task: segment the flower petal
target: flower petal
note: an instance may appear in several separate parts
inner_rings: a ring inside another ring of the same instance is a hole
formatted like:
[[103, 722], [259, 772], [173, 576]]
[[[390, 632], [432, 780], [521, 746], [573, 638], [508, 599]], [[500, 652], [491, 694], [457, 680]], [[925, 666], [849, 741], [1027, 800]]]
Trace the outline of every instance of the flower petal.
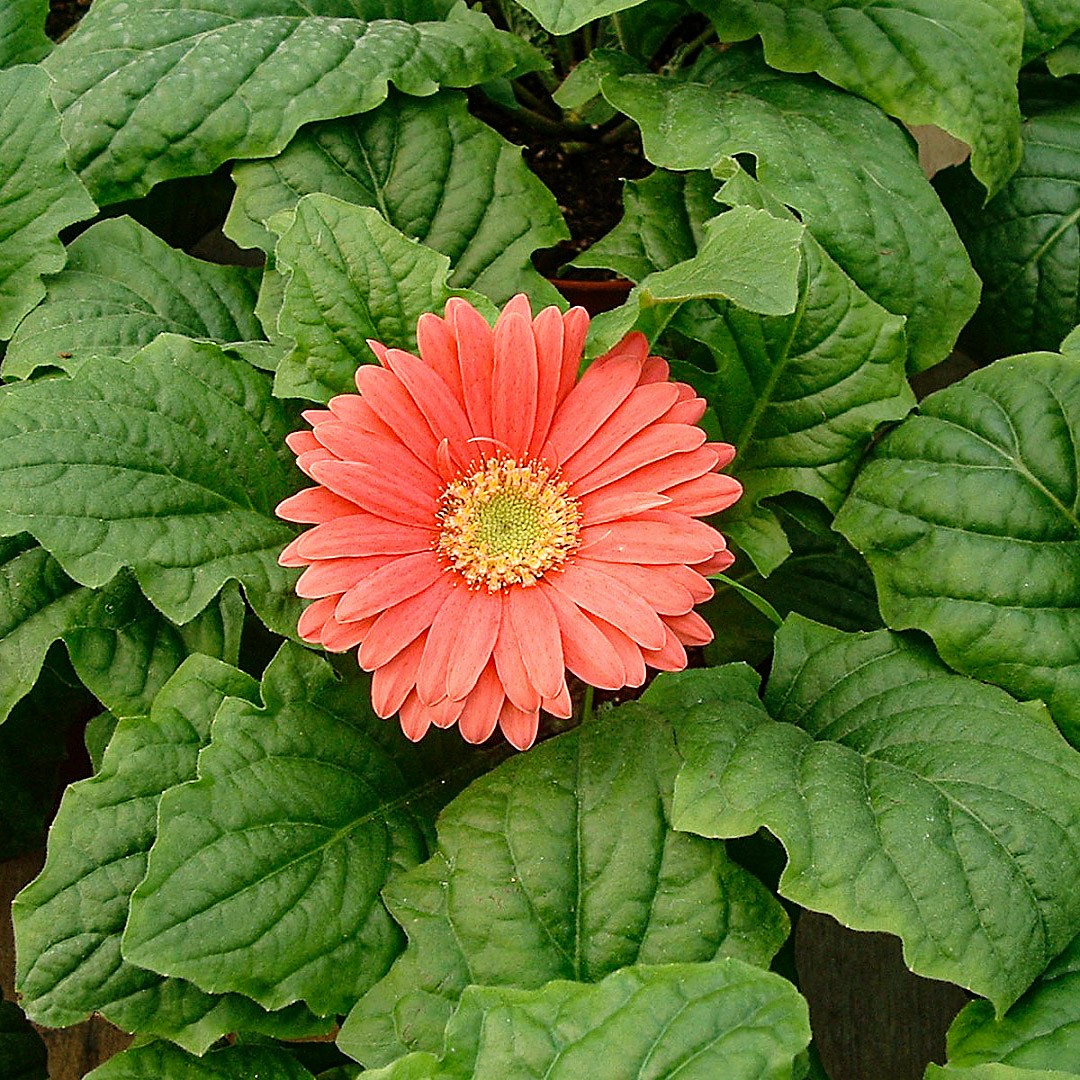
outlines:
[[650, 666], [659, 670], [668, 671], [680, 671], [686, 668], [687, 660], [685, 650], [672, 629], [667, 628], [667, 635], [664, 646], [660, 650], [653, 652], [643, 651], [645, 662]]
[[558, 619], [566, 667], [586, 682], [601, 689], [617, 689], [625, 685], [626, 673], [621, 660], [608, 639], [592, 620], [575, 604], [565, 598], [542, 580], [537, 587], [544, 589]]
[[428, 589], [387, 609], [381, 613], [360, 648], [359, 662], [364, 669], [370, 671], [382, 666], [431, 625], [438, 612], [453, 590], [455, 585], [444, 574]]
[[604, 634], [619, 656], [625, 670], [625, 680], [624, 685], [634, 687], [642, 686], [647, 676], [642, 648], [616, 626], [599, 617], [590, 614], [590, 618]]
[[312, 524], [318, 524], [340, 516], [355, 514], [355, 508], [352, 503], [320, 486], [303, 490], [283, 500], [275, 509], [277, 516], [289, 521]]
[[329, 596], [318, 600], [307, 606], [301, 614], [298, 623], [297, 631], [302, 640], [315, 644], [319, 643], [322, 629], [327, 620], [332, 617], [334, 609], [339, 598], [335, 596]]
[[533, 586], [511, 588], [508, 592], [506, 604], [517, 640], [527, 646], [522, 649], [522, 658], [530, 681], [542, 697], [553, 697], [557, 695], [564, 680], [565, 667], [558, 620], [544, 591]]
[[463, 627], [471, 626], [470, 619], [482, 619], [485, 606], [498, 609], [501, 605], [499, 598], [484, 591], [470, 589], [460, 580], [449, 594], [431, 623], [428, 638], [417, 679], [417, 694], [424, 704], [436, 704], [448, 695], [448, 678], [451, 659], [460, 642]]
[[725, 572], [735, 561], [735, 556], [728, 550], [717, 551], [710, 559], [694, 565], [693, 569], [703, 576]]
[[530, 321], [521, 315], [505, 309], [494, 327], [494, 347], [492, 433], [497, 444], [505, 447], [513, 458], [520, 460], [526, 456], [536, 417], [538, 384], [538, 369], [536, 347]]
[[656, 612], [634, 593], [620, 588], [619, 582], [598, 569], [601, 564], [588, 564], [583, 561], [568, 562], [560, 572], [547, 574], [545, 580], [549, 586], [583, 609], [611, 623], [643, 647], [654, 650], [662, 647], [665, 637], [663, 624]]
[[612, 485], [634, 490], [662, 491], [679, 483], [696, 478], [713, 470], [716, 466], [717, 455], [715, 450], [707, 444], [692, 451], [674, 454], [646, 465], [614, 481]]
[[686, 568], [660, 565], [646, 566], [620, 562], [606, 562], [593, 564], [587, 557], [579, 556], [579, 564], [598, 570], [616, 582], [619, 587], [636, 595], [653, 610], [662, 615], [680, 615], [692, 610], [695, 603], [694, 596], [675, 571], [682, 571]]
[[599, 561], [650, 564], [673, 563], [696, 564], [711, 558], [716, 549], [712, 540], [691, 528], [691, 524], [699, 524], [692, 519], [684, 518], [685, 526], [679, 529], [662, 522], [637, 518], [613, 522], [583, 529], [581, 535], [580, 554]]
[[670, 500], [667, 495], [654, 492], [645, 492], [626, 489], [619, 485], [611, 485], [582, 496], [577, 502], [582, 515], [582, 523], [586, 525], [594, 525], [636, 515], [649, 510], [667, 506]]
[[664, 490], [664, 494], [672, 500], [669, 509], [697, 517], [704, 517], [721, 511], [733, 505], [741, 496], [743, 489], [739, 481], [725, 474], [709, 473], [692, 480], [686, 481]]
[[[346, 593], [360, 581], [389, 562], [397, 560], [395, 556], [347, 557], [319, 560], [310, 564], [298, 580], [295, 588], [298, 596], [306, 599]], [[337, 612], [336, 618], [348, 618]]]
[[469, 743], [476, 744], [486, 741], [494, 731], [502, 708], [506, 698], [493, 661], [489, 660], [479, 677], [475, 686], [464, 702], [464, 706], [458, 720], [459, 729], [463, 738]]
[[[645, 467], [680, 454], [687, 454], [701, 447], [707, 436], [701, 428], [684, 425], [654, 424], [638, 434], [587, 474], [583, 475], [576, 470], [572, 462], [563, 471], [563, 477], [571, 482], [573, 495], [581, 495], [608, 485]], [[648, 490], [653, 486], [637, 483], [636, 490]]]
[[494, 337], [491, 329], [483, 317], [473, 306], [458, 298], [451, 298], [446, 305], [446, 319], [453, 328], [457, 341], [463, 400], [467, 417], [476, 436], [490, 437], [492, 433], [491, 409], [492, 397], [492, 376], [494, 365]]
[[464, 410], [446, 382], [420, 359], [405, 351], [391, 348], [387, 354], [387, 365], [401, 381], [438, 440], [449, 439], [452, 446], [464, 449], [473, 433]]
[[345, 593], [337, 610], [337, 618], [344, 620], [362, 618], [381, 612], [432, 586], [444, 572], [434, 552], [428, 550], [387, 560], [381, 567], [375, 567], [360, 580], [354, 581]]
[[442, 319], [432, 313], [423, 313], [418, 320], [416, 336], [420, 356], [447, 385], [460, 405], [465, 407], [461, 391], [461, 375], [458, 358], [458, 346], [457, 341], [449, 325]]
[[464, 707], [464, 699], [456, 701], [448, 697], [433, 706], [429, 706], [431, 723], [438, 728], [444, 729], [453, 725], [457, 720]]
[[527, 711], [538, 708], [540, 703], [540, 696], [533, 683], [525, 666], [521, 647], [513, 626], [512, 618], [508, 614], [506, 601], [504, 599], [504, 615], [501, 623], [500, 632], [493, 651], [493, 657], [498, 675], [507, 696], [520, 708]]
[[572, 714], [572, 703], [567, 685], [564, 678], [559, 694], [552, 698], [544, 698], [541, 704], [542, 709], [554, 716], [568, 720]]
[[558, 308], [552, 306], [542, 310], [533, 322], [532, 329], [536, 347], [538, 370], [536, 415], [527, 455], [531, 459], [539, 454], [547, 438], [558, 401], [562, 364], [562, 356], [564, 340], [564, 319]]
[[575, 384], [583, 355], [585, 342], [590, 322], [589, 315], [583, 307], [576, 306], [569, 309], [563, 316], [563, 340], [561, 366], [556, 404], [556, 409], [564, 401]]
[[393, 432], [395, 437], [423, 463], [433, 462], [438, 441], [427, 421], [398, 377], [391, 371], [371, 364], [362, 366], [356, 371], [355, 379], [362, 398], [369, 404], [375, 413]]
[[458, 626], [447, 667], [446, 688], [447, 695], [454, 700], [462, 700], [472, 691], [480, 674], [491, 659], [503, 615], [503, 604], [497, 595], [478, 590], [471, 592], [465, 620]]
[[399, 711], [399, 721], [403, 732], [410, 741], [416, 742], [420, 740], [427, 731], [431, 724], [430, 710], [419, 701], [417, 695], [413, 691], [406, 700]]
[[362, 641], [372, 624], [374, 620], [363, 620], [356, 622], [340, 622], [334, 616], [324, 622], [320, 637], [320, 641], [324, 648], [332, 652], [343, 652], [352, 649]]
[[343, 394], [332, 398], [329, 404], [330, 410], [336, 420], [365, 433], [378, 435], [385, 438], [401, 442], [390, 426], [380, 419], [370, 404], [357, 394]]
[[406, 554], [429, 549], [432, 545], [434, 530], [404, 525], [370, 514], [353, 514], [317, 525], [302, 535], [295, 549], [305, 559], [333, 558], [345, 555], [356, 556], [386, 554]]
[[702, 646], [712, 641], [714, 635], [710, 625], [696, 612], [690, 611], [678, 616], [667, 616], [664, 620], [665, 624], [672, 630], [683, 645], [696, 646]]
[[313, 477], [332, 491], [368, 512], [404, 525], [435, 528], [439, 504], [434, 482], [424, 488], [387, 466], [380, 468], [368, 463], [332, 459], [314, 464], [311, 469]]
[[517, 708], [510, 701], [506, 701], [501, 708], [498, 722], [500, 728], [512, 746], [521, 751], [527, 750], [535, 740], [538, 728], [538, 711], [526, 712]]
[[416, 676], [426, 640], [426, 634], [421, 634], [393, 658], [375, 670], [372, 676], [371, 689], [372, 706], [377, 715], [385, 719], [391, 716], [400, 709], [409, 693], [415, 688]]

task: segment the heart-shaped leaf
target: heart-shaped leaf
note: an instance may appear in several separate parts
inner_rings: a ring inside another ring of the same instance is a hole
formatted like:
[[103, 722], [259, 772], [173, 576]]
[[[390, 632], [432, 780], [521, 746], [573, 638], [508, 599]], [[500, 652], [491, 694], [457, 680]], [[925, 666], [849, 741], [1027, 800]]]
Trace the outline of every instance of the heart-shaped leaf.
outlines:
[[661, 713], [631, 704], [530, 750], [473, 783], [438, 819], [439, 847], [434, 858], [388, 885], [385, 901], [410, 938], [408, 947], [388, 974], [359, 1003], [344, 1023], [338, 1045], [366, 1065], [387, 1064], [408, 1050], [439, 1052], [448, 1020], [464, 988], [471, 983], [535, 989], [556, 978], [591, 983], [628, 964], [707, 960], [732, 955], [764, 966], [786, 936], [786, 919], [763, 885], [727, 857], [723, 846], [672, 831], [668, 815], [671, 786], [678, 764], [671, 728]]
[[[848, 0], [727, 0], [719, 5], [703, 4], [723, 40], [738, 41], [760, 34], [769, 65], [790, 72], [816, 71], [832, 82], [863, 97], [910, 124], [935, 124], [972, 146], [972, 161], [977, 176], [991, 192], [1000, 188], [1019, 161], [1019, 110], [1015, 91], [1024, 31], [1024, 13], [1018, 0], [993, 4], [982, 0], [952, 0], [944, 6], [934, 0], [881, 0], [873, 5], [852, 3]], [[955, 93], [957, 84], [968, 88], [963, 95]]]
[[257, 683], [238, 670], [202, 655], [188, 659], [159, 692], [150, 714], [119, 722], [95, 777], [68, 786], [51, 830], [46, 863], [40, 875], [18, 896], [12, 909], [18, 950], [18, 984], [26, 1007], [37, 1022], [54, 1027], [73, 1025], [96, 1011], [123, 1029], [171, 1039], [199, 1054], [228, 1031], [261, 1031], [285, 1038], [317, 1033], [327, 1027], [300, 1006], [271, 1015], [240, 994], [209, 996], [183, 980], [167, 979], [123, 961], [119, 941], [127, 918], [130, 895], [144, 875], [147, 854], [156, 832], [160, 793], [195, 777], [197, 753], [209, 740], [211, 721], [224, 697], [257, 698]]
[[8, 347], [2, 368], [5, 378], [25, 378], [40, 366], [52, 366], [72, 373], [89, 357], [99, 355], [127, 359], [162, 332], [223, 342], [239, 342], [263, 336], [253, 312], [260, 276], [256, 269], [209, 264], [173, 249], [129, 217], [104, 220], [83, 233], [69, 246], [67, 266], [46, 284], [46, 299], [21, 322]]
[[836, 520], [836, 527], [865, 555], [873, 571], [886, 624], [897, 629], [919, 628], [931, 636], [944, 660], [957, 670], [1000, 685], [1018, 697], [1041, 697], [1071, 742], [1080, 746], [1080, 528], [1077, 465], [1080, 454], [1080, 354], [1039, 353], [1002, 360], [923, 400], [919, 412], [887, 435], [873, 451]]
[[546, 30], [555, 35], [567, 35], [586, 24], [602, 17], [637, 6], [643, 0], [517, 0]]
[[424, 1052], [406, 1056], [387, 1068], [370, 1072], [371, 1080], [470, 1080], [475, 1077], [496, 1076], [514, 1080], [542, 1076], [550, 1080], [578, 1080], [583, 1077], [723, 1077], [727, 1080], [791, 1080], [796, 1058], [809, 1042], [810, 1031], [806, 1004], [789, 981], [731, 957], [708, 963], [626, 967], [591, 985], [557, 980], [535, 990], [468, 986], [446, 1031], [446, 1051], [440, 1062]]
[[155, 184], [171, 177], [206, 174], [228, 159], [272, 156], [282, 149], [304, 123], [365, 112], [384, 101], [390, 81], [406, 94], [429, 95], [442, 85], [463, 87], [541, 67], [538, 54], [520, 38], [495, 30], [487, 17], [462, 5], [326, 0], [314, 4], [293, 0], [204, 0], [195, 7], [181, 0], [144, 0], [134, 8], [124, 0], [97, 0], [73, 35], [56, 48], [43, 65], [55, 81], [54, 98], [64, 117], [63, 128], [77, 171], [102, 205], [143, 194]]
[[49, 9], [48, 0], [9, 0], [0, 9], [0, 67], [7, 67], [17, 64], [31, 64], [41, 59], [51, 49], [51, 43], [45, 34], [45, 24]]
[[66, 163], [66, 147], [60, 133], [60, 119], [49, 97], [51, 81], [39, 67], [24, 65], [0, 73], [0, 172], [0, 339], [8, 339], [20, 319], [46, 294], [41, 275], [61, 270], [66, 256], [58, 235], [64, 227], [92, 216], [98, 208]]
[[815, 79], [786, 76], [765, 68], [754, 54], [738, 48], [719, 55], [687, 81], [651, 75], [604, 79], [602, 90], [611, 103], [635, 119], [642, 130], [646, 156], [657, 165], [676, 170], [730, 168], [726, 159], [744, 152], [757, 157], [756, 179], [775, 197], [798, 210], [809, 231], [856, 284], [887, 311], [908, 318], [909, 369], [922, 370], [945, 358], [978, 301], [978, 281], [951, 221], [919, 167], [910, 139], [874, 106], [840, 92]]
[[290, 425], [265, 376], [215, 346], [164, 335], [129, 361], [101, 358], [90, 359], [74, 376], [5, 386], [0, 397], [0, 534], [31, 533], [75, 581], [94, 588], [108, 583], [122, 567], [131, 567], [148, 599], [173, 622], [184, 623], [203, 610], [227, 580], [238, 579], [259, 615], [278, 632], [293, 633], [299, 608], [291, 587], [295, 574], [278, 566], [276, 557], [295, 531], [274, 517], [274, 506], [296, 488], [284, 439]]
[[774, 666], [762, 707], [753, 670], [738, 665], [655, 682], [645, 696], [687, 710], [675, 727], [686, 763], [675, 786], [675, 824], [698, 834], [726, 837], [748, 835], [764, 825], [782, 841], [789, 859], [779, 884], [780, 894], [856, 929], [888, 931], [902, 938], [906, 962], [917, 973], [958, 983], [990, 999], [999, 1012], [1016, 1000], [1080, 927], [1080, 896], [1074, 887], [1080, 868], [1080, 757], [1056, 732], [1041, 707], [1019, 704], [998, 689], [948, 672], [927, 647], [885, 631], [851, 635], [792, 616], [777, 635]]
[[417, 99], [394, 92], [380, 108], [358, 117], [308, 126], [275, 159], [239, 165], [233, 172], [237, 191], [225, 230], [239, 245], [272, 251], [275, 238], [262, 224], [277, 212], [294, 209], [301, 195], [319, 191], [353, 204], [376, 207], [397, 230], [446, 255], [452, 263], [451, 286], [475, 288], [499, 304], [519, 292], [527, 292], [537, 301], [556, 302], [556, 293], [533, 268], [529, 258], [534, 250], [552, 246], [569, 236], [554, 198], [524, 163], [519, 149], [468, 113], [465, 96], [448, 90], [429, 98]]
[[400, 949], [401, 933], [378, 896], [392, 874], [426, 859], [434, 814], [453, 793], [490, 760], [453, 736], [425, 741], [423, 753], [371, 712], [366, 680], [340, 681], [326, 661], [298, 646], [285, 645], [267, 670], [262, 684], [262, 708], [235, 697], [225, 702], [215, 718], [210, 745], [199, 755], [199, 780], [169, 790], [161, 799], [157, 832], [144, 881], [134, 892], [122, 949], [126, 961], [191, 981], [210, 994], [236, 991], [274, 1009], [303, 998], [317, 1013], [345, 1012], [384, 972]]

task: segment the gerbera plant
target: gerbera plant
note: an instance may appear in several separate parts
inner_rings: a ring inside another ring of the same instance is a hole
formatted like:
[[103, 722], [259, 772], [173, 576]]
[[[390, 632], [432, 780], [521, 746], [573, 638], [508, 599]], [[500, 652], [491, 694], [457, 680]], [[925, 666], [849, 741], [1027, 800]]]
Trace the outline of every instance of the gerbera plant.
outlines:
[[[864, 1017], [870, 1075], [1036, 1080], [1080, 1075], [1080, 399], [1078, 7], [1074, 0], [889, 0], [875, 6], [818, 0], [514, 0], [469, 7], [453, 0], [100, 0], [56, 46], [44, 36], [45, 0], [8, 0], [0, 25], [0, 858], [41, 850], [7, 865], [17, 959], [0, 952], [0, 1073], [45, 1076], [40, 1028], [69, 1028], [96, 1014], [133, 1038], [94, 1077], [445, 1080], [491, 1077], [842, 1080], [845, 1067], [814, 991], [813, 913], [899, 937], [911, 972], [957, 986], [957, 1016], [905, 1074], [917, 1035], [892, 1048]], [[554, 249], [584, 271], [625, 278], [626, 300], [589, 318], [536, 269]], [[600, 202], [611, 148], [634, 165], [601, 235], [569, 234], [561, 208]], [[529, 165], [559, 160], [587, 182], [550, 192]], [[926, 153], [946, 132], [961, 163], [936, 176]]]

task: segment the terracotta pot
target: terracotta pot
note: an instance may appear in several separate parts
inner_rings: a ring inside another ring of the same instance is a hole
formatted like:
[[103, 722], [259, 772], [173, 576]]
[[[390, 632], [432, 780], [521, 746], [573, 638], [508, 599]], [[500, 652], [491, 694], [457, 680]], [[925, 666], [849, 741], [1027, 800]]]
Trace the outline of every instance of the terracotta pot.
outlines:
[[632, 283], [626, 279], [618, 278], [606, 280], [581, 280], [558, 278], [548, 279], [571, 305], [577, 305], [586, 309], [591, 316], [620, 306], [626, 299], [632, 287]]

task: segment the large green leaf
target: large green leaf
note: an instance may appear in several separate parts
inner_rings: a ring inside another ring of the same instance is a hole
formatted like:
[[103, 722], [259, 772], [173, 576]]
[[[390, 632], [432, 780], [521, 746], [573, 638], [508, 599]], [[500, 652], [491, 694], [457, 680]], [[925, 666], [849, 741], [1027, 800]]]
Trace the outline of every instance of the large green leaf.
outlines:
[[266, 377], [212, 345], [164, 334], [129, 361], [98, 357], [87, 362], [74, 376], [7, 385], [0, 394], [0, 534], [31, 533], [75, 581], [94, 588], [108, 583], [123, 566], [131, 567], [149, 600], [170, 619], [181, 624], [196, 616], [230, 579], [238, 579], [262, 619], [281, 633], [292, 633], [299, 606], [292, 591], [293, 573], [278, 566], [276, 557], [295, 531], [274, 517], [275, 504], [295, 490], [289, 452], [282, 442], [289, 429], [281, 405], [272, 398]]
[[66, 253], [57, 235], [63, 228], [93, 215], [97, 207], [65, 161], [66, 147], [60, 133], [60, 119], [49, 97], [50, 79], [40, 68], [27, 65], [0, 71], [0, 206], [0, 339], [8, 338], [18, 322], [46, 293], [40, 277], [63, 267]]
[[6, 378], [24, 378], [43, 365], [73, 371], [92, 355], [128, 358], [163, 332], [227, 343], [259, 338], [263, 335], [253, 312], [260, 278], [258, 269], [208, 264], [173, 249], [129, 217], [105, 220], [91, 227], [69, 246], [66, 268], [46, 283], [46, 299], [22, 321], [9, 344], [2, 369]]
[[984, 194], [965, 169], [951, 169], [940, 175], [938, 186], [984, 284], [980, 305], [964, 337], [976, 354], [987, 359], [1037, 349], [1054, 349], [1080, 319], [1080, 229], [1080, 104], [1071, 93], [1072, 103], [1058, 104], [1027, 119], [1023, 126], [1023, 158], [1014, 176], [994, 198], [984, 205]]
[[997, 1018], [986, 1002], [974, 1002], [964, 1008], [950, 1027], [947, 1039], [950, 1068], [942, 1073], [943, 1080], [958, 1067], [972, 1067], [987, 1063], [1001, 1063], [1018, 1068], [1056, 1070], [1073, 1075], [1080, 1073], [1080, 938], [1076, 938], [1032, 987], [1004, 1016]]
[[1055, 47], [1080, 28], [1080, 2], [1076, 0], [1022, 0], [1025, 20], [1024, 41], [1024, 59], [1028, 60]]
[[599, 18], [637, 6], [643, 0], [515, 0], [524, 8], [549, 32], [556, 35], [566, 35]]
[[317, 193], [302, 197], [293, 213], [283, 213], [271, 223], [282, 232], [275, 253], [278, 268], [289, 275], [277, 323], [278, 332], [296, 341], [295, 349], [279, 363], [273, 391], [280, 397], [300, 397], [326, 402], [337, 393], [355, 392], [354, 375], [358, 364], [375, 360], [366, 340], [375, 339], [394, 346], [415, 349], [416, 320], [426, 311], [441, 310], [451, 295], [468, 295], [447, 287], [448, 257], [404, 236], [373, 209]]
[[794, 208], [823, 248], [870, 297], [891, 313], [907, 317], [911, 370], [922, 370], [945, 358], [976, 305], [979, 285], [955, 229], [918, 165], [911, 141], [873, 105], [837, 91], [816, 79], [786, 76], [763, 67], [752, 52], [735, 48], [700, 68], [693, 83], [655, 76], [630, 76], [603, 80], [604, 95], [641, 126], [646, 156], [658, 166], [679, 170], [723, 167], [730, 156], [746, 152], [757, 157], [756, 177], [772, 195]]
[[498, 1077], [502, 1080], [578, 1080], [585, 1077], [679, 1078], [683, 1080], [791, 1080], [796, 1057], [810, 1041], [807, 1005], [789, 981], [730, 957], [709, 963], [626, 967], [591, 985], [556, 980], [534, 990], [468, 986], [446, 1032], [446, 1052], [438, 1063], [426, 1052], [409, 1055], [389, 1067], [369, 1073], [372, 1080], [471, 1080], [475, 1077]]
[[1029, 1069], [994, 1063], [972, 1066], [948, 1066], [942, 1067], [932, 1063], [927, 1067], [926, 1080], [1071, 1080], [1075, 1073], [1065, 1073], [1057, 1070]]
[[195, 1057], [167, 1043], [153, 1042], [132, 1047], [116, 1055], [87, 1075], [86, 1080], [208, 1080], [313, 1080], [313, 1074], [282, 1048], [270, 1046], [229, 1046], [212, 1051], [202, 1057]]
[[0, 999], [0, 1061], [3, 1065], [5, 1080], [48, 1080], [46, 1046], [31, 1026], [17, 1005]]
[[79, 678], [105, 707], [120, 715], [140, 715], [147, 712], [159, 688], [188, 654], [197, 651], [231, 661], [236, 659], [244, 608], [235, 590], [225, 590], [219, 600], [181, 628], [173, 625], [145, 600], [131, 576], [124, 571], [101, 589], [83, 588], [66, 575], [54, 559], [24, 536], [0, 540], [0, 661], [5, 675], [0, 691], [0, 721], [35, 682], [49, 646], [63, 639]]
[[120, 720], [96, 776], [68, 787], [51, 830], [45, 868], [12, 905], [18, 952], [18, 983], [26, 1009], [37, 1022], [56, 1028], [74, 1024], [96, 1011], [123, 1029], [171, 1039], [199, 1054], [228, 1031], [261, 1031], [287, 1038], [324, 1031], [326, 1026], [299, 1007], [271, 1015], [241, 995], [209, 996], [183, 980], [167, 979], [123, 961], [119, 942], [127, 918], [129, 897], [144, 875], [147, 854], [156, 832], [158, 804], [163, 790], [195, 778], [197, 753], [209, 741], [211, 721], [226, 696], [255, 699], [259, 690], [254, 680], [234, 668], [202, 655], [187, 660], [157, 695], [150, 715]]
[[765, 965], [786, 936], [786, 918], [764, 886], [728, 858], [723, 846], [673, 831], [669, 822], [670, 790], [678, 764], [671, 728], [660, 713], [631, 704], [532, 749], [477, 781], [445, 810], [438, 823], [439, 847], [433, 859], [391, 883], [384, 894], [388, 905], [409, 936], [409, 947], [387, 975], [359, 1003], [344, 1023], [338, 1045], [368, 1066], [385, 1064], [409, 1050], [439, 1052], [448, 1020], [464, 988], [472, 983], [532, 989], [558, 978], [591, 983], [628, 964], [703, 961], [728, 955]]
[[884, 621], [895, 629], [918, 628], [931, 635], [945, 661], [958, 670], [998, 684], [1019, 697], [1042, 697], [1069, 739], [1080, 746], [1080, 500], [1080, 354], [1039, 353], [1002, 360], [925, 399], [915, 415], [888, 434], [874, 450], [837, 518], [836, 527], [866, 556], [875, 575]]
[[789, 860], [779, 882], [780, 893], [807, 908], [827, 912], [854, 929], [887, 931], [902, 938], [906, 962], [917, 973], [958, 983], [990, 999], [999, 1011], [1013, 1003], [1080, 928], [1080, 756], [1060, 738], [1040, 706], [1020, 705], [1000, 690], [948, 672], [927, 646], [884, 631], [850, 635], [792, 616], [780, 631], [764, 708], [757, 699], [755, 672], [739, 665], [656, 681], [645, 696], [687, 710], [676, 728], [686, 764], [676, 783], [674, 819], [679, 827], [709, 836], [742, 836], [765, 826], [783, 842]]
[[49, 9], [49, 0], [8, 0], [0, 9], [0, 68], [22, 63], [33, 63], [41, 59], [51, 48], [51, 43], [45, 34], [45, 24]]
[[58, 46], [42, 64], [56, 81], [54, 93], [76, 169], [102, 205], [137, 196], [167, 178], [208, 173], [228, 159], [273, 156], [307, 122], [369, 111], [385, 99], [390, 81], [407, 94], [429, 95], [441, 85], [466, 86], [540, 67], [538, 55], [526, 42], [494, 29], [486, 16], [457, 4], [442, 21], [404, 21], [411, 18], [440, 19], [446, 4], [279, 0], [206, 0], [194, 6], [181, 0], [145, 0], [134, 7], [124, 0], [96, 0], [75, 34]]
[[392, 874], [426, 859], [434, 814], [490, 757], [467, 747], [455, 736], [426, 740], [422, 751], [407, 743], [396, 726], [377, 719], [370, 710], [368, 684], [358, 677], [342, 682], [324, 660], [298, 646], [286, 645], [267, 670], [262, 684], [262, 708], [233, 697], [217, 713], [209, 746], [199, 755], [199, 780], [170, 790], [161, 799], [158, 827], [145, 879], [134, 893], [122, 948], [127, 961], [191, 981], [209, 993], [239, 992], [273, 1009], [303, 998], [317, 1013], [344, 1012], [384, 973], [401, 947], [401, 933], [378, 896]]
[[468, 113], [465, 95], [448, 90], [426, 100], [393, 93], [382, 106], [363, 116], [306, 127], [275, 159], [239, 165], [234, 171], [237, 192], [225, 230], [240, 245], [272, 251], [275, 238], [262, 224], [275, 213], [294, 208], [301, 195], [319, 191], [352, 203], [377, 208], [396, 229], [451, 258], [450, 283], [457, 287], [474, 287], [499, 304], [518, 292], [528, 292], [534, 299], [555, 302], [556, 294], [530, 264], [532, 251], [551, 246], [569, 236], [554, 198], [522, 161], [520, 150]]
[[840, 0], [726, 0], [721, 5], [703, 4], [723, 40], [738, 41], [760, 34], [769, 65], [789, 72], [818, 72], [836, 84], [863, 97], [910, 124], [936, 124], [971, 146], [974, 172], [991, 192], [1005, 183], [1019, 159], [1019, 112], [1016, 89], [1024, 31], [1024, 13], [1019, 0], [952, 0], [944, 6], [937, 0], [877, 0], [872, 4]]

